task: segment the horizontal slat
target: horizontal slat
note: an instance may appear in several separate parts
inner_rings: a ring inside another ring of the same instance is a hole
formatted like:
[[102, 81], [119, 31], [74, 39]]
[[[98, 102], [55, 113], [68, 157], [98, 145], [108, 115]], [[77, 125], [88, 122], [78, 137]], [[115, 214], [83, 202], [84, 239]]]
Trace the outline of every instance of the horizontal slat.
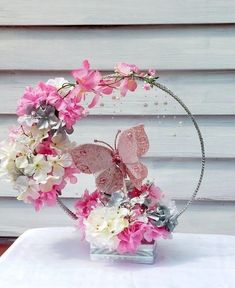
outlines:
[[[195, 188], [199, 177], [200, 169], [200, 163], [199, 159], [157, 159], [147, 158], [142, 160], [147, 166], [149, 170], [148, 180], [154, 180], [156, 184], [160, 187], [167, 197], [174, 199], [178, 199], [182, 200], [189, 199]], [[199, 193], [196, 199], [217, 200], [235, 200], [235, 195], [234, 191], [235, 183], [235, 160], [218, 160], [208, 159], [206, 163], [206, 170], [203, 182]], [[73, 198], [80, 197], [86, 188], [93, 192], [95, 188], [95, 179], [93, 175], [79, 174], [81, 175], [77, 175], [78, 181], [77, 185], [69, 185], [63, 192], [63, 197], [67, 198], [71, 197]], [[15, 197], [17, 193], [8, 182], [1, 180], [1, 191], [0, 196], [6, 196]]]
[[[113, 145], [115, 135], [118, 130], [127, 128], [141, 123], [145, 124], [147, 133], [150, 140], [150, 148], [147, 157], [200, 157], [200, 147], [196, 132], [190, 120], [186, 117], [180, 116], [176, 118], [168, 116], [169, 117], [145, 116], [135, 116], [129, 117], [125, 116], [121, 117], [107, 116], [94, 117], [90, 116], [76, 124], [75, 131], [70, 138], [78, 143], [91, 143], [95, 139], [100, 139]], [[208, 117], [201, 116], [197, 118], [205, 140], [206, 150], [207, 157], [235, 158], [235, 153], [234, 145], [235, 141], [235, 126], [234, 124], [235, 116]], [[0, 140], [5, 138], [9, 127], [16, 124], [16, 118], [13, 116], [2, 115], [0, 119]]]
[[42, 6], [42, 2], [38, 0], [15, 0], [16, 1], [1, 0], [0, 25], [86, 25], [109, 24], [115, 25], [128, 24], [157, 24], [180, 23], [235, 23], [235, 4], [233, 0], [190, 0], [184, 1], [156, 0], [152, 0], [140, 1], [142, 0], [129, 1], [121, 0], [117, 1], [103, 0], [101, 6], [98, 1], [90, 0], [83, 1], [71, 0], [57, 0], [56, 3], [52, 0], [47, 0], [46, 4]]
[[[71, 221], [58, 206], [44, 209], [38, 213], [34, 212], [32, 207], [19, 202], [14, 199], [5, 198], [0, 200], [0, 236], [18, 236], [26, 230], [31, 228], [57, 226], [71, 226], [75, 224]], [[200, 233], [228, 234], [235, 235], [235, 222], [230, 220], [235, 218], [235, 202], [199, 202], [195, 202], [179, 220], [179, 224], [176, 229], [177, 232]], [[73, 208], [73, 200], [67, 199], [66, 204]], [[177, 203], [178, 210], [182, 206], [183, 202]]]
[[[179, 96], [188, 106], [193, 113], [197, 115], [218, 115], [235, 114], [235, 99], [234, 95], [235, 87], [235, 72], [231, 71], [159, 71], [159, 82], [166, 85]], [[100, 104], [103, 106], [98, 106], [90, 111], [92, 115], [100, 114], [105, 115], [115, 114], [124, 115], [136, 115], [140, 114], [151, 115], [176, 115], [185, 114], [181, 107], [173, 101], [169, 99], [169, 95], [165, 99], [165, 94], [156, 89], [149, 91], [140, 88], [137, 93], [128, 93], [126, 97], [119, 100], [113, 101], [111, 96], [104, 97]], [[69, 71], [47, 71], [25, 71], [7, 72], [0, 72], [0, 89], [2, 102], [0, 108], [0, 113], [6, 114], [15, 113], [16, 105], [26, 86], [35, 86], [39, 81], [57, 77], [64, 77], [72, 81]]]
[[51, 70], [59, 70], [72, 69], [78, 67], [84, 58], [90, 59], [93, 66], [100, 69], [109, 70], [118, 62], [123, 61], [137, 64], [143, 69], [149, 68], [166, 69], [235, 69], [235, 61], [233, 61], [235, 55], [235, 25], [229, 26], [219, 26], [155, 27], [132, 27], [88, 28], [84, 27], [80, 28], [0, 28], [0, 35], [1, 42], [0, 51], [0, 61], [2, 70], [12, 69]]

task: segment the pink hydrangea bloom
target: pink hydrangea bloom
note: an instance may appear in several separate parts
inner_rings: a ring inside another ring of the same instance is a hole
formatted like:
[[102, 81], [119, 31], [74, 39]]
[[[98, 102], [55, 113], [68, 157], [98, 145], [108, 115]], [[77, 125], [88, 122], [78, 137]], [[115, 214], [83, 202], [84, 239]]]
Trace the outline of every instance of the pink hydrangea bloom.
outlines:
[[158, 238], [169, 238], [170, 232], [169, 232], [163, 227], [157, 228], [159, 227], [154, 226], [150, 223], [147, 224], [142, 222], [137, 221], [137, 222], [132, 223], [121, 232], [117, 235], [119, 240], [117, 251], [122, 254], [125, 253], [134, 253], [142, 243], [152, 243]]
[[144, 231], [143, 227], [143, 223], [139, 222], [136, 222], [131, 224], [127, 227], [121, 232], [117, 235], [119, 242], [117, 249], [118, 252], [122, 254], [127, 252], [132, 253], [134, 253], [138, 248], [143, 238]]
[[92, 210], [99, 205], [99, 201], [101, 197], [101, 193], [97, 190], [96, 189], [93, 193], [89, 194], [88, 190], [85, 190], [84, 194], [81, 199], [77, 200], [75, 204], [76, 212], [76, 213], [78, 217], [87, 218]]
[[170, 232], [165, 229], [165, 227], [158, 227], [154, 226], [150, 223], [146, 224], [143, 224], [142, 229], [143, 227], [144, 234], [143, 232], [143, 237], [148, 243], [152, 243], [154, 241], [158, 238], [168, 238], [170, 233]]
[[29, 87], [27, 87], [23, 95], [20, 99], [17, 108], [17, 115], [21, 116], [25, 114], [26, 112], [26, 108], [33, 107], [37, 108], [40, 104], [41, 102], [48, 101], [52, 96], [53, 94], [53, 97], [57, 95], [57, 89], [54, 87], [43, 82], [40, 82], [35, 88]]
[[67, 129], [71, 129], [74, 124], [79, 120], [85, 116], [85, 110], [83, 106], [78, 105], [74, 99], [66, 98], [64, 100], [58, 108], [59, 114], [59, 119], [63, 120], [66, 124]]

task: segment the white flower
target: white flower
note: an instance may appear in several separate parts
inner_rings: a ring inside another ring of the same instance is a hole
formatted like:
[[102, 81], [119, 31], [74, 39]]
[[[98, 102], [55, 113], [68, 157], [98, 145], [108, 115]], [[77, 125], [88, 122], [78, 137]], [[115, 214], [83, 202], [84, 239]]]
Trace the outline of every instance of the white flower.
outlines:
[[44, 184], [40, 184], [40, 191], [43, 192], [48, 192], [52, 190], [54, 185], [59, 185], [61, 183], [62, 179], [61, 177], [57, 177], [50, 175], [47, 178], [47, 182]]
[[18, 169], [22, 169], [26, 168], [29, 164], [27, 155], [25, 154], [18, 156], [15, 160], [15, 164]]
[[40, 183], [45, 184], [47, 181], [48, 177], [48, 173], [50, 173], [52, 169], [52, 168], [49, 162], [45, 159], [44, 155], [40, 154], [37, 155], [32, 158], [32, 160], [33, 162], [27, 166], [24, 170], [25, 174], [31, 176], [35, 179], [38, 184]]
[[84, 222], [86, 229], [85, 234], [86, 232], [86, 240], [96, 246], [101, 247], [106, 247], [112, 249], [116, 249], [118, 244], [118, 239], [116, 235], [121, 232], [124, 228], [128, 226], [128, 221], [125, 217], [130, 212], [126, 208], [108, 207], [98, 207], [92, 211], [88, 217]]
[[1, 160], [0, 176], [8, 176], [13, 182], [19, 175], [23, 174], [18, 170], [15, 163], [18, 151], [23, 151], [22, 145], [14, 142], [15, 143], [9, 142], [11, 143], [3, 142], [0, 148], [0, 162]]
[[72, 159], [69, 153], [66, 154], [54, 156], [48, 155], [48, 161], [52, 167], [54, 169], [52, 170], [53, 176], [62, 177], [64, 174], [64, 168], [67, 167], [71, 166], [72, 162]]
[[48, 134], [49, 129], [37, 129], [39, 128], [35, 125], [30, 128], [30, 146], [32, 149], [32, 150], [40, 143], [45, 139], [48, 138], [49, 135]]
[[58, 150], [63, 151], [67, 151], [75, 146], [76, 144], [70, 141], [68, 137], [65, 133], [59, 133], [52, 137], [51, 141], [52, 141], [51, 147], [58, 151]]
[[28, 198], [29, 196], [33, 199], [37, 199], [39, 196], [39, 185], [36, 184], [34, 180], [29, 178], [26, 176], [20, 176], [16, 179], [15, 183], [14, 188], [18, 190], [20, 193], [18, 197], [16, 198], [19, 200], [23, 200], [24, 202], [28, 202]]
[[137, 204], [144, 204], [144, 203], [146, 200], [146, 198], [148, 194], [146, 193], [142, 193], [139, 197], [135, 197], [130, 200], [130, 204], [133, 206]]
[[17, 120], [20, 125], [25, 124], [29, 127], [30, 127], [34, 124], [37, 123], [38, 120], [35, 118], [31, 116], [33, 115], [28, 115], [24, 114], [26, 115], [19, 116]]
[[65, 87], [61, 89], [60, 89], [64, 84], [65, 85], [69, 83], [66, 79], [65, 79], [61, 77], [53, 79], [50, 79], [45, 83], [55, 87], [60, 90], [58, 92], [62, 97], [66, 96], [73, 87], [69, 86], [65, 86]]

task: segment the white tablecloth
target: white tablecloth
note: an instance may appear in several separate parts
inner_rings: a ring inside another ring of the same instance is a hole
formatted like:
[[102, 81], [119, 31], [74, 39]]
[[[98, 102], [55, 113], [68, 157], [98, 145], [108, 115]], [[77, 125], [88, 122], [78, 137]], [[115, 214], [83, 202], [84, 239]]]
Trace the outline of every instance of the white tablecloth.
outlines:
[[139, 264], [91, 262], [89, 259], [89, 251], [88, 244], [79, 240], [78, 232], [73, 227], [64, 227], [60, 228], [46, 228], [29, 230], [20, 237], [0, 259], [0, 288], [34, 288], [38, 287], [43, 288], [58, 288], [62, 287], [67, 288], [73, 287], [80, 288], [88, 287], [111, 288], [149, 288], [153, 287], [158, 288], [218, 288], [235, 287], [235, 236], [215, 235], [175, 234], [172, 240], [163, 240], [159, 241], [157, 262], [153, 265]]

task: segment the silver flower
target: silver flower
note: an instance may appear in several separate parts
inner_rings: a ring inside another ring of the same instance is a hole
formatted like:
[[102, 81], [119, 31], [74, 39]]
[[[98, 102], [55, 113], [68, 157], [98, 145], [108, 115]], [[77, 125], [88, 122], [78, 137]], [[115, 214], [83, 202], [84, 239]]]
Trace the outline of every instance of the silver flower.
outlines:
[[148, 212], [147, 217], [151, 220], [152, 224], [158, 227], [166, 227], [168, 231], [173, 231], [175, 227], [178, 223], [177, 218], [176, 219], [175, 215], [172, 215], [170, 210], [167, 206], [161, 205], [159, 205], [154, 211]]
[[58, 130], [61, 125], [61, 121], [55, 114], [55, 109], [53, 106], [47, 105], [45, 107], [41, 106], [35, 111], [32, 111], [31, 114], [33, 117], [37, 119], [37, 127], [40, 129], [48, 129]]

